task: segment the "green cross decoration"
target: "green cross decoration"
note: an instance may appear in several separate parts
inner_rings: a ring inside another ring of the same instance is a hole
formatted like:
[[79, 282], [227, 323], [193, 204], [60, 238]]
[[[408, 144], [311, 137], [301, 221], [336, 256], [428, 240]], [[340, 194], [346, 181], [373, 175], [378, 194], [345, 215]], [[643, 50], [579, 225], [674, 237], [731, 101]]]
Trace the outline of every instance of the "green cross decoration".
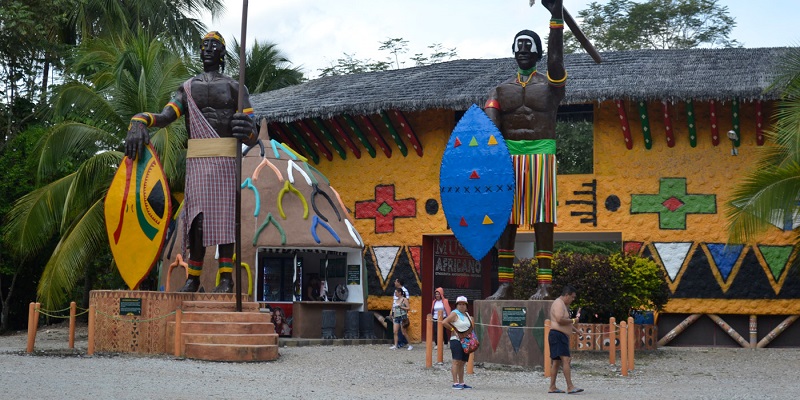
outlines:
[[686, 178], [660, 178], [659, 194], [631, 194], [631, 214], [659, 213], [659, 229], [665, 229], [686, 230], [686, 214], [717, 214], [716, 196], [712, 194], [687, 194], [686, 187]]

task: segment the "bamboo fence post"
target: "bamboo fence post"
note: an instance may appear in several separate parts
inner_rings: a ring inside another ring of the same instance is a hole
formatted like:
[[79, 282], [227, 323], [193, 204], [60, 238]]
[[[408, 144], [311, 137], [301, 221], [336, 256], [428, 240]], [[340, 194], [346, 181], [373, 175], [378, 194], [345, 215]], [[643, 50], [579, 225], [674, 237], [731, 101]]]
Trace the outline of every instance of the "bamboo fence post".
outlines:
[[783, 332], [793, 323], [797, 320], [800, 316], [796, 315], [793, 315], [788, 317], [776, 327], [760, 341], [759, 341], [756, 348], [764, 348], [773, 340], [779, 335]]
[[726, 333], [738, 343], [741, 347], [746, 348], [750, 347], [749, 343], [737, 332], [719, 316], [715, 314], [708, 314], [709, 317]]
[[550, 349], [549, 346], [549, 335], [551, 323], [550, 319], [546, 319], [544, 323], [544, 353], [543, 368], [545, 377], [550, 377], [551, 375]]
[[74, 301], [70, 303], [69, 331], [69, 348], [74, 349], [75, 328], [76, 320], [76, 304]]
[[466, 368], [466, 373], [471, 375], [474, 374], [474, 360], [475, 354], [474, 352], [469, 354], [469, 359]]
[[629, 363], [628, 361], [629, 368], [632, 372], [635, 368], [635, 346], [636, 342], [635, 325], [633, 317], [628, 317], [628, 336], [629, 342], [628, 340], [629, 346]]
[[757, 334], [757, 315], [751, 315], [749, 323], [749, 343], [751, 348], [756, 349], [758, 341]]
[[93, 355], [95, 347], [94, 339], [95, 337], [95, 322], [96, 318], [95, 313], [95, 304], [90, 304], [89, 308], [88, 325], [88, 334], [87, 355]]
[[443, 311], [438, 309], [437, 313], [438, 313], [437, 317], [438, 319], [436, 336], [437, 350], [437, 363], [443, 364], [443, 351], [444, 333], [444, 329], [442, 324], [443, 318]]
[[622, 376], [628, 376], [628, 356], [627, 333], [628, 329], [626, 320], [620, 323], [620, 352], [621, 368]]
[[609, 319], [609, 365], [616, 365], [616, 320], [614, 316]]
[[658, 346], [664, 346], [676, 337], [681, 333], [693, 323], [703, 315], [701, 314], [692, 314], [685, 319], [668, 333], [658, 341]]
[[426, 368], [432, 368], [432, 344], [433, 326], [432, 315], [428, 314], [426, 318]]
[[174, 357], [180, 357], [182, 353], [181, 351], [182, 333], [182, 311], [179, 307], [176, 311], [175, 325], [174, 334]]
[[33, 352], [36, 332], [36, 327], [34, 324], [34, 320], [36, 317], [35, 302], [31, 302], [29, 305], [28, 326], [27, 348], [26, 349], [27, 353]]

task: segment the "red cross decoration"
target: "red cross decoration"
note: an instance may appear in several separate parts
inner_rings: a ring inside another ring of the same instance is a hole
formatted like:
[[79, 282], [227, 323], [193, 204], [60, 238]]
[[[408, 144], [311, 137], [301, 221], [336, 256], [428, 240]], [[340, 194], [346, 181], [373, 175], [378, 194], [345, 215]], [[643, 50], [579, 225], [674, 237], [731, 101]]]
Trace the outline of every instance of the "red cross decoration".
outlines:
[[355, 205], [355, 219], [375, 219], [375, 233], [387, 233], [394, 232], [394, 219], [416, 217], [416, 200], [412, 198], [395, 200], [395, 189], [394, 185], [377, 185], [375, 188], [375, 199], [371, 200], [357, 201]]

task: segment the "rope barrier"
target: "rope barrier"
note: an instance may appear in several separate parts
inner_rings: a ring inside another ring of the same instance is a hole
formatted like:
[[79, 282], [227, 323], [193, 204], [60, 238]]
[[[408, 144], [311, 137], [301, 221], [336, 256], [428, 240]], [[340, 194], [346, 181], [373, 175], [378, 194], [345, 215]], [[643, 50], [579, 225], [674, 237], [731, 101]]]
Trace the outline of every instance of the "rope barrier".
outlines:
[[[480, 323], [474, 323], [474, 325], [489, 327], [511, 328], [526, 329], [540, 329], [544, 331], [545, 327], [536, 327], [518, 326], [514, 326], [496, 325]], [[614, 324], [617, 329], [613, 331], [616, 333], [620, 332], [619, 326], [618, 324]], [[608, 332], [602, 332], [599, 334], [606, 334], [610, 332]], [[601, 325], [605, 325], [607, 324], [603, 324]]]

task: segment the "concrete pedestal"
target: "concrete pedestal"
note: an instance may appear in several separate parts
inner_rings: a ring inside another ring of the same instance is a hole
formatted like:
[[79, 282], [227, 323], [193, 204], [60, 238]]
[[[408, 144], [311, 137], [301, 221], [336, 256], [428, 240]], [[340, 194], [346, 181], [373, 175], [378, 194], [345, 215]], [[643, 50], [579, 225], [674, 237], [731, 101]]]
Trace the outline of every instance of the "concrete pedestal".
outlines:
[[474, 309], [473, 317], [476, 323], [476, 329], [481, 345], [475, 355], [475, 361], [509, 365], [516, 365], [528, 367], [542, 366], [544, 358], [543, 348], [544, 344], [544, 321], [549, 318], [549, 311], [553, 300], [476, 300], [473, 305]]

